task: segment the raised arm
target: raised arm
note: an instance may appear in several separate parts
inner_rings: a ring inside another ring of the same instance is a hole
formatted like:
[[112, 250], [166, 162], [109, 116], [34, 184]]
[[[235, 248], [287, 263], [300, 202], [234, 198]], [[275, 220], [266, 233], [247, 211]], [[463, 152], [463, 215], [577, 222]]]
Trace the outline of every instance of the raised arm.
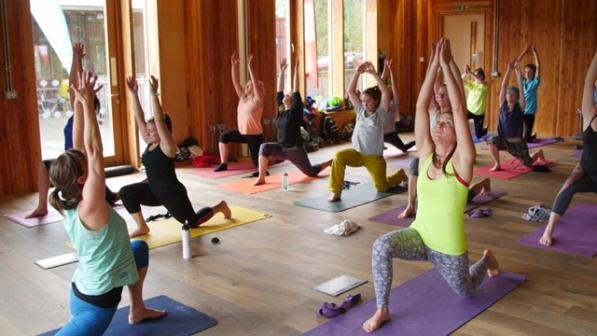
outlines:
[[281, 61], [280, 66], [277, 84], [277, 92], [284, 92], [284, 84], [285, 72], [288, 66], [286, 58], [283, 58]]
[[535, 76], [537, 78], [539, 78], [541, 65], [538, 52], [536, 46], [533, 46], [532, 49], [533, 54], [536, 67], [536, 71]]
[[242, 96], [243, 92], [243, 88], [239, 81], [238, 66], [239, 68], [239, 57], [237, 53], [233, 53], [231, 57], [231, 77], [233, 84], [235, 90], [239, 98]]
[[363, 63], [357, 67], [349, 85], [347, 92], [349, 98], [356, 111], [360, 110], [361, 106], [361, 103], [359, 95], [356, 90], [358, 80], [360, 76], [365, 71], [367, 64]]
[[84, 152], [83, 129], [84, 125], [83, 114], [83, 105], [75, 99], [75, 95], [73, 89], [79, 87], [79, 77], [82, 70], [82, 60], [85, 55], [83, 44], [77, 43], [73, 45], [73, 59], [69, 78], [69, 82], [71, 87], [70, 92], [70, 100], [73, 111], [73, 121], [72, 138], [73, 148]]
[[126, 80], [127, 87], [132, 97], [133, 101], [133, 106], [134, 118], [142, 138], [147, 144], [151, 141], [147, 132], [145, 119], [144, 112], [141, 105], [138, 95], [138, 83], [134, 77], [128, 77]]
[[519, 62], [523, 59], [525, 55], [531, 51], [532, 45], [533, 44], [529, 44], [521, 53], [515, 60]]
[[248, 70], [251, 82], [252, 82], [253, 88], [254, 96], [256, 100], [262, 103], [263, 102], [264, 94], [263, 90], [262, 85], [257, 78], [254, 72], [253, 65], [254, 56], [250, 55], [248, 59]]
[[516, 62], [516, 59], [507, 64], [507, 69], [503, 79], [502, 82], [499, 95], [499, 108], [506, 100], [506, 95], [509, 83], [510, 76], [513, 69], [517, 61]]
[[391, 89], [387, 87], [386, 83], [383, 81], [375, 69], [374, 65], [370, 62], [366, 62], [367, 65], [365, 69], [365, 72], [370, 74], [376, 81], [377, 85], [382, 93], [380, 101], [379, 108], [386, 113], [388, 112], [392, 95]]
[[457, 139], [456, 155], [454, 157], [458, 160], [459, 176], [469, 182], [472, 177], [472, 169], [475, 158], [475, 149], [470, 132], [467, 116], [464, 106], [464, 102], [461, 89], [461, 79], [457, 66], [454, 72], [455, 65], [451, 53], [449, 40], [445, 40], [441, 48], [440, 59], [440, 63], [444, 76], [448, 95], [452, 109], [455, 131]]
[[295, 58], [295, 62], [293, 76], [292, 92], [297, 92], [301, 91], [299, 89], [300, 84], [299, 81], [299, 58], [297, 57]]
[[440, 44], [434, 44], [434, 50], [433, 57], [430, 62], [425, 78], [422, 84], [416, 104], [415, 129], [415, 139], [418, 148], [421, 161], [423, 161], [430, 155], [433, 150], [432, 140], [430, 134], [430, 119], [429, 112], [430, 102], [433, 98], [434, 92], [434, 83], [435, 83], [439, 66], [439, 52], [438, 48]]
[[83, 104], [84, 126], [84, 144], [86, 156], [87, 172], [87, 176], [82, 193], [82, 200], [80, 204], [79, 216], [88, 228], [92, 230], [100, 230], [108, 223], [109, 217], [108, 205], [105, 200], [105, 175], [104, 170], [103, 147], [94, 107], [94, 97], [101, 87], [95, 89], [97, 77], [93, 72], [82, 72], [81, 74], [78, 88], [73, 90], [79, 101]]
[[583, 130], [585, 130], [590, 124], [592, 118], [597, 112], [597, 106], [595, 105], [594, 98], [595, 83], [597, 79], [597, 48], [586, 74], [584, 86], [583, 91], [582, 106], [583, 124]]
[[[464, 85], [462, 79], [461, 73], [459, 69], [454, 60], [452, 55], [450, 55], [450, 59], [449, 64], [450, 71], [453, 78], [457, 83], [457, 88], [460, 93], [462, 101], [466, 101], [466, 97], [464, 89]], [[449, 47], [449, 42], [448, 45]]]
[[177, 151], [177, 147], [173, 137], [168, 128], [165, 122], [164, 118], [164, 114], [158, 96], [159, 96], [158, 89], [158, 80], [152, 75], [150, 79], [150, 84], [154, 114], [153, 117], [158, 134], [160, 138], [160, 143], [159, 145], [166, 156], [173, 158], [175, 157]]
[[526, 105], [526, 101], [524, 93], [524, 89], [522, 77], [521, 73], [520, 68], [517, 61], [515, 61], [514, 68], [514, 70], [516, 75], [518, 87], [520, 88], [519, 101], [520, 106], [523, 112], [525, 109]]

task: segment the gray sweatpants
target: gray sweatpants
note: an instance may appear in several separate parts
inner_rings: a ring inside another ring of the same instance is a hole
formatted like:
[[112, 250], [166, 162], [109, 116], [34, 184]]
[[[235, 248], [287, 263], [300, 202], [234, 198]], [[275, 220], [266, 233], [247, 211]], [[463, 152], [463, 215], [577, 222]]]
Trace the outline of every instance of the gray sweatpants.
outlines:
[[468, 252], [458, 256], [447, 255], [433, 250], [426, 246], [418, 232], [413, 227], [387, 233], [378, 238], [373, 245], [372, 268], [377, 307], [382, 308], [388, 307], [393, 274], [392, 258], [398, 258], [406, 260], [427, 260], [431, 261], [452, 289], [460, 296], [471, 297], [482, 282], [489, 266], [489, 260], [484, 256], [476, 263], [469, 267]]

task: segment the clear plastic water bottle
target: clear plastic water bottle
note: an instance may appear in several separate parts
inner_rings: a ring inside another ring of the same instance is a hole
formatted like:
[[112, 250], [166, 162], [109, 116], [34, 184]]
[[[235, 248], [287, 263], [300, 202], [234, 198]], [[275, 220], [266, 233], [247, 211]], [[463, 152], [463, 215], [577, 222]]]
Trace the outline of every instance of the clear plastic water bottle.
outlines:
[[185, 223], [182, 227], [182, 251], [183, 259], [190, 259], [191, 257], [190, 238], [190, 229], [188, 221], [185, 221]]
[[285, 191], [289, 191], [290, 182], [289, 181], [289, 176], [287, 172], [286, 171], [283, 175], [282, 184], [282, 189]]

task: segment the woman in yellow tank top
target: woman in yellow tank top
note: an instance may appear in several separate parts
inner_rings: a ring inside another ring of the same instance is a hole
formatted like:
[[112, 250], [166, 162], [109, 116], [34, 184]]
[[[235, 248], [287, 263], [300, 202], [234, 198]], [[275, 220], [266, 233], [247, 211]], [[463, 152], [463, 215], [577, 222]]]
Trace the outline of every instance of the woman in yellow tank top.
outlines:
[[[373, 316], [363, 323], [363, 329], [369, 333], [377, 329], [391, 317], [388, 306], [393, 273], [392, 258], [398, 258], [408, 260], [427, 260], [431, 261], [452, 289], [461, 296], [471, 297], [482, 282], [486, 273], [493, 277], [499, 274], [499, 267], [496, 259], [491, 251], [485, 250], [482, 258], [473, 265], [469, 265], [466, 239], [464, 229], [464, 210], [467, 200], [468, 184], [472, 178], [475, 149], [468, 125], [467, 117], [463, 103], [463, 90], [458, 71], [451, 59], [451, 52], [448, 40], [443, 39], [433, 46], [434, 51], [429, 68], [417, 101], [415, 135], [420, 157], [420, 175], [417, 184], [419, 202], [416, 221], [408, 228], [388, 233], [377, 239], [373, 246], [372, 268], [377, 306], [377, 310]], [[430, 127], [428, 107], [432, 95], [434, 78], [441, 67], [452, 107], [452, 113], [438, 113], [434, 116]], [[454, 70], [458, 76], [453, 75]]]

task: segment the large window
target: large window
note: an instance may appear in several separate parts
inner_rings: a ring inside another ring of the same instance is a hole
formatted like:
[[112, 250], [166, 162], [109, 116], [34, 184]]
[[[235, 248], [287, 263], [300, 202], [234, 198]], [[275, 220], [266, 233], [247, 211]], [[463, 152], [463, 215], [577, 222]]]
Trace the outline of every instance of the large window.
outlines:
[[[293, 64], [291, 58], [292, 56], [290, 44], [291, 44], [290, 37], [290, 11], [289, 4], [290, 0], [276, 0], [276, 7], [275, 11], [276, 15], [276, 52], [277, 70], [283, 58], [287, 59], [288, 64]], [[287, 70], [285, 80], [285, 87], [286, 91], [291, 91], [291, 71]]]
[[[366, 36], [365, 32], [366, 26], [366, 0], [344, 0], [344, 11], [343, 15], [344, 23], [344, 88], [347, 88], [355, 72], [356, 67], [361, 63], [365, 61], [366, 55]], [[361, 88], [365, 87], [365, 82], [361, 79]], [[372, 61], [377, 66], [377, 62]]]
[[77, 5], [74, 1], [60, 0], [55, 1], [31, 0], [31, 11], [33, 18], [33, 39], [37, 94], [37, 103], [40, 121], [40, 127], [42, 158], [55, 158], [64, 151], [65, 141], [63, 129], [73, 113], [69, 92], [69, 74], [72, 57], [72, 44], [78, 42], [83, 43], [87, 54], [83, 63], [84, 68], [95, 71], [98, 76], [98, 84], [105, 86], [98, 94], [101, 106], [98, 116], [104, 147], [104, 156], [113, 156], [115, 151], [109, 78], [105, 10], [104, 0], [89, 0]]
[[332, 66], [330, 49], [330, 32], [331, 23], [330, 18], [331, 0], [305, 0], [305, 11], [304, 15], [305, 19], [305, 70], [307, 77], [307, 94], [319, 101], [322, 97], [326, 98], [330, 95], [331, 81], [331, 70]]

